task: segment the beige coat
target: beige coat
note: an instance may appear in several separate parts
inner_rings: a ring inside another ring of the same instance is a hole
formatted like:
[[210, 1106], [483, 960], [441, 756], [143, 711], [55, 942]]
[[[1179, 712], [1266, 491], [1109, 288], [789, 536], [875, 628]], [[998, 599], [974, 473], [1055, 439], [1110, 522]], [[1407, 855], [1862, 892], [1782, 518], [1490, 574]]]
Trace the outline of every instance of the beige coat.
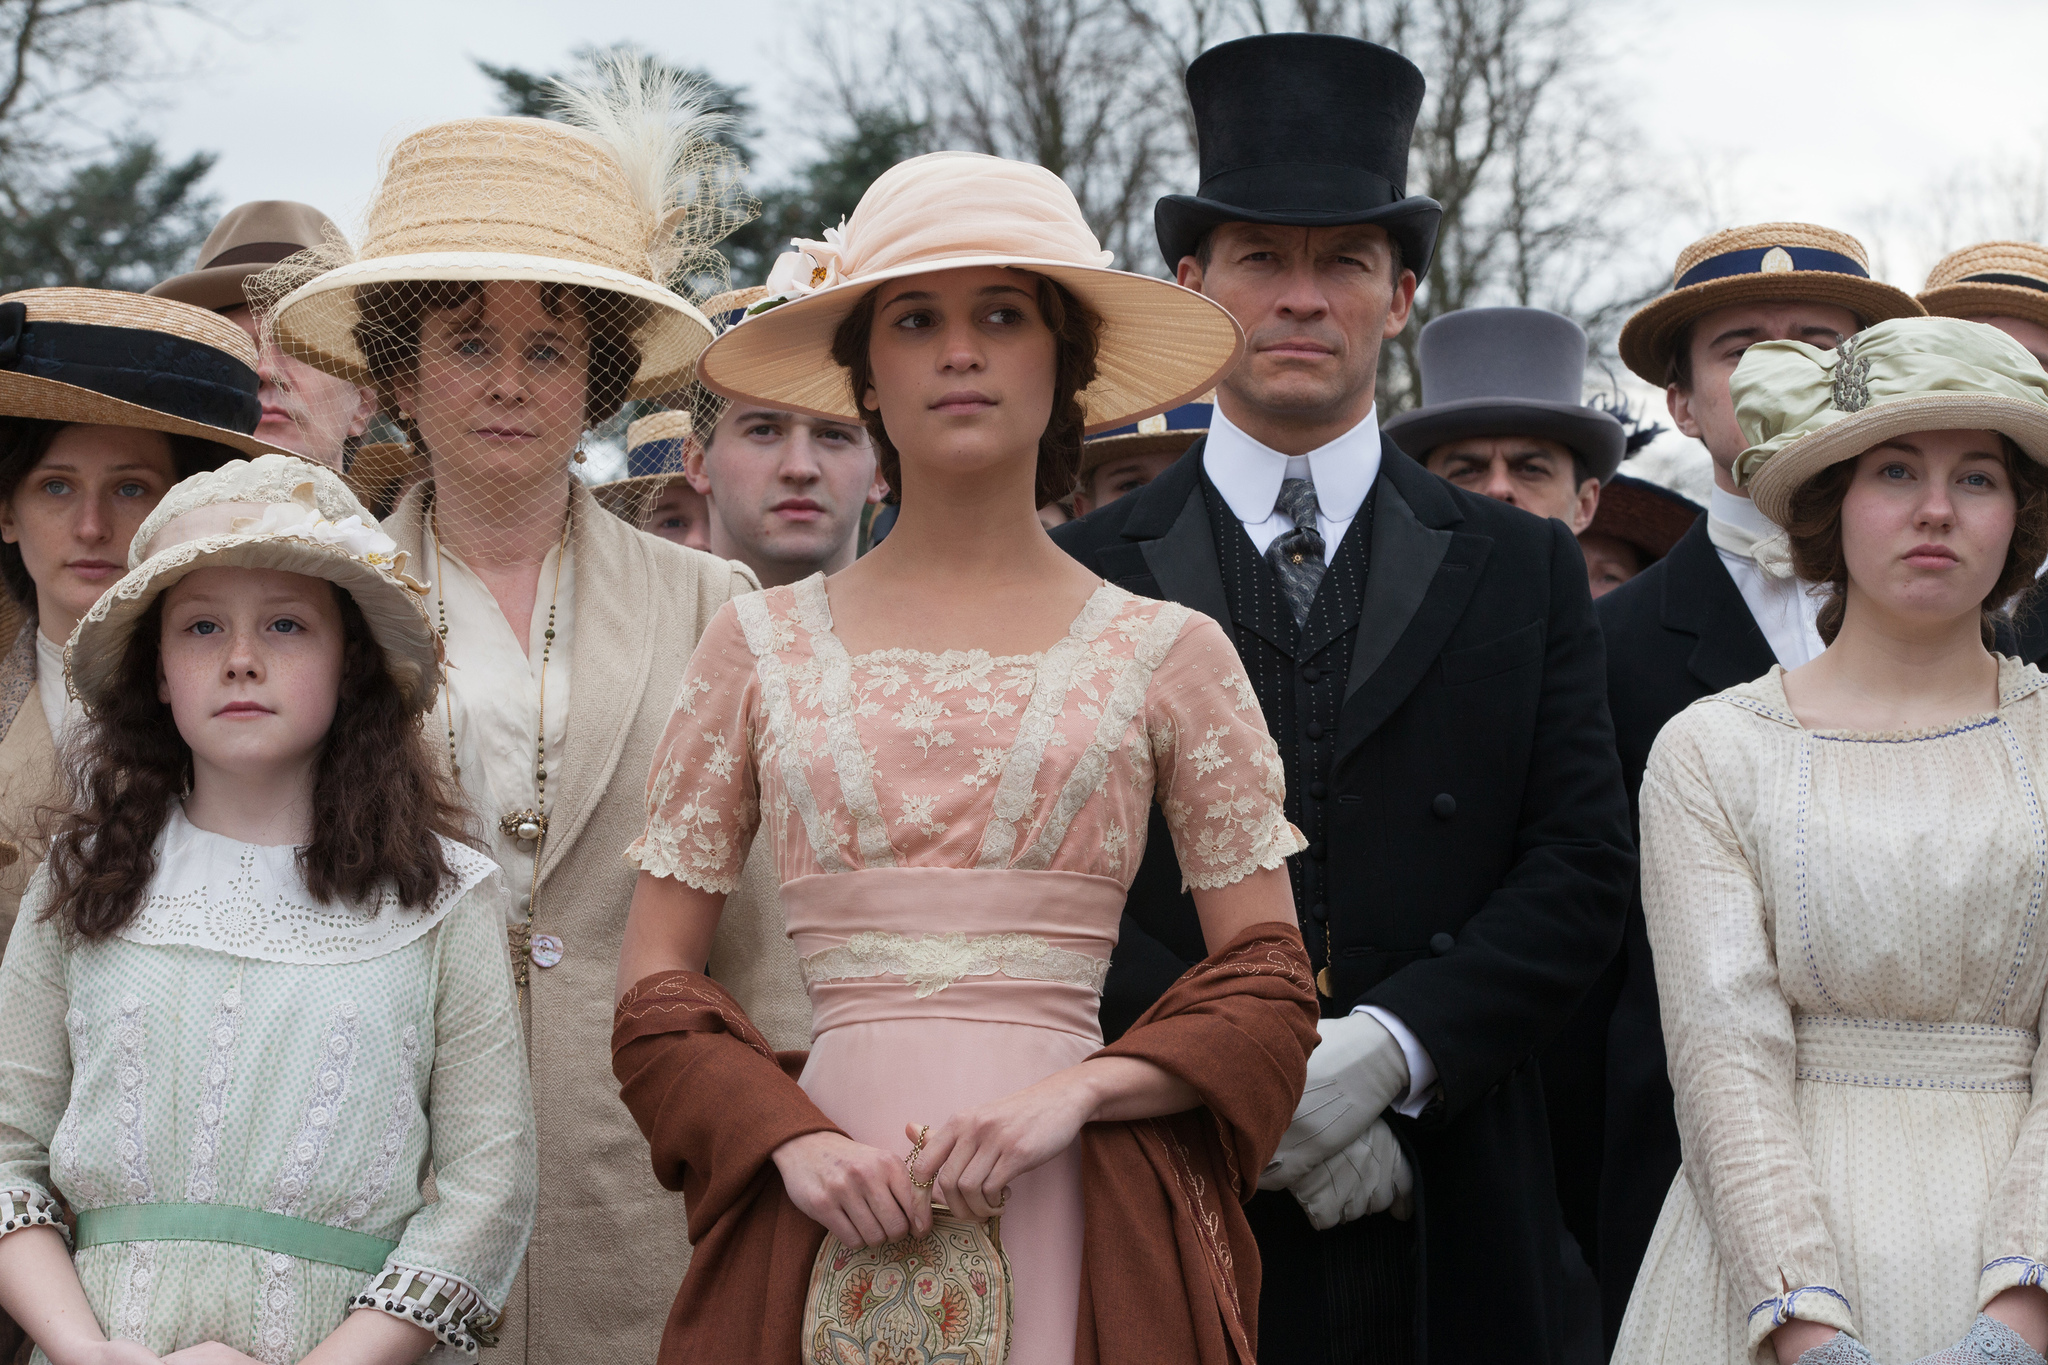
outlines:
[[[539, 1141], [541, 1209], [522, 1274], [512, 1293], [491, 1365], [621, 1365], [652, 1360], [689, 1256], [683, 1200], [656, 1183], [646, 1143], [619, 1097], [609, 1064], [615, 977], [636, 872], [622, 855], [644, 827], [646, 778], [686, 662], [718, 606], [757, 587], [747, 568], [638, 532], [604, 511], [579, 484], [573, 496], [576, 598], [571, 660], [571, 713], [559, 785], [551, 778], [550, 829], [542, 855], [532, 931], [560, 937], [564, 954], [559, 966], [531, 971], [525, 1013]], [[779, 1049], [808, 1045], [810, 1015], [767, 862], [755, 859], [740, 893], [729, 901], [711, 965]], [[414, 489], [383, 525], [400, 547], [421, 563], [423, 489]]]
[[40, 810], [60, 796], [60, 778], [52, 735], [38, 697], [34, 622], [19, 625], [11, 647], [0, 662], [0, 947], [8, 941], [28, 880], [41, 859]]

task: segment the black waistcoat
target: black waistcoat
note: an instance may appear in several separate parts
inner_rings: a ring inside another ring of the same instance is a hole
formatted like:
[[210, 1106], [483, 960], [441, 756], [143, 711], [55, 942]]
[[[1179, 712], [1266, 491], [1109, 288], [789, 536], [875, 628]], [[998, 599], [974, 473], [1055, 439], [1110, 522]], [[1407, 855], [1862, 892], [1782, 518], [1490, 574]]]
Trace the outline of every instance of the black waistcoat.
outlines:
[[1330, 768], [1335, 756], [1338, 722], [1361, 611], [1369, 558], [1374, 498], [1370, 493], [1345, 533], [1321, 581], [1305, 622], [1297, 627], [1281, 593], [1278, 578], [1205, 473], [1202, 486], [1232, 620], [1227, 624], [1284, 761], [1287, 815], [1309, 841], [1308, 850], [1287, 860], [1305, 944], [1317, 969], [1326, 965], [1333, 906], [1326, 873]]

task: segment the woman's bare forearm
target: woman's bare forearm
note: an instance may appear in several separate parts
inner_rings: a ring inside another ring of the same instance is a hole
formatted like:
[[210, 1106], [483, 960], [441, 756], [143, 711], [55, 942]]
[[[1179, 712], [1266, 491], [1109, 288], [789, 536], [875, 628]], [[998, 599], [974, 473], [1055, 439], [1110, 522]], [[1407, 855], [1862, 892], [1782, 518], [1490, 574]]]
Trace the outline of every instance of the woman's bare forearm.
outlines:
[[700, 891], [679, 880], [640, 873], [630, 905], [616, 981], [616, 998], [621, 998], [637, 982], [654, 973], [673, 970], [703, 972], [726, 899], [725, 895]]
[[18, 1230], [0, 1238], [0, 1305], [56, 1365], [83, 1360], [91, 1349], [107, 1342], [87, 1298], [61, 1234], [55, 1227], [38, 1226]]
[[1098, 1057], [1074, 1066], [1066, 1073], [1092, 1097], [1087, 1122], [1129, 1121], [1178, 1113], [1196, 1107], [1201, 1101], [1193, 1086], [1150, 1061], [1123, 1057]]
[[435, 1343], [434, 1333], [426, 1328], [374, 1309], [359, 1309], [350, 1313], [339, 1326], [302, 1359], [301, 1365], [409, 1365], [427, 1352]]

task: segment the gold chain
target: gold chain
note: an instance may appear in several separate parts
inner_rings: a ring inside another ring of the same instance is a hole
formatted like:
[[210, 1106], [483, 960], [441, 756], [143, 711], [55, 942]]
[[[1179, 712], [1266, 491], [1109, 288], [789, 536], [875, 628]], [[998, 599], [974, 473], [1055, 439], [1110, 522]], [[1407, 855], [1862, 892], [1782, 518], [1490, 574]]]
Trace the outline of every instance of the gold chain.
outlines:
[[[566, 558], [574, 501], [565, 513], [547, 619], [539, 677], [535, 778], [535, 804], [532, 809], [508, 812], [498, 822], [499, 833], [526, 839], [523, 830], [532, 829], [533, 868], [524, 922], [507, 930], [515, 982], [522, 995], [529, 981], [533, 919], [537, 900], [538, 875], [547, 831], [545, 697], [547, 671], [554, 639], [562, 561]], [[438, 632], [445, 648], [450, 633], [445, 608], [445, 574], [442, 560], [437, 508], [429, 501], [428, 522], [434, 545]], [[452, 686], [443, 688], [451, 771], [459, 784], [460, 773], [452, 711]]]

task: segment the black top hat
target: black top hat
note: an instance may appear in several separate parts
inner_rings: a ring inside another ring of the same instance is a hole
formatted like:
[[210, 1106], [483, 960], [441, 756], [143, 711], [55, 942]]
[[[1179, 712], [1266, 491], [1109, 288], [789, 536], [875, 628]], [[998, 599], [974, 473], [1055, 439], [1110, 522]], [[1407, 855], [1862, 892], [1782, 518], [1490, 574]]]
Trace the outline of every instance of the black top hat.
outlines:
[[1245, 222], [1297, 226], [1379, 224], [1399, 243], [1404, 266], [1422, 277], [1428, 269], [1442, 206], [1426, 196], [1407, 196], [1405, 186], [1411, 138], [1426, 84], [1418, 67], [1387, 47], [1336, 35], [1290, 33], [1254, 36], [1219, 45], [1198, 57], [1187, 69], [1186, 83], [1197, 126], [1201, 180], [1198, 194], [1164, 196], [1154, 208], [1159, 247], [1169, 268], [1193, 252], [1206, 233], [1224, 222]]
[[1569, 318], [1540, 308], [1499, 307], [1460, 310], [1437, 317], [1421, 331], [1418, 348], [1424, 405], [1386, 421], [1384, 431], [1419, 459], [1446, 442], [1478, 437], [1520, 436], [1555, 440], [1575, 452], [1602, 482], [1612, 477], [1623, 457], [1627, 430], [1611, 413], [1581, 403], [1588, 344], [1583, 330]]

